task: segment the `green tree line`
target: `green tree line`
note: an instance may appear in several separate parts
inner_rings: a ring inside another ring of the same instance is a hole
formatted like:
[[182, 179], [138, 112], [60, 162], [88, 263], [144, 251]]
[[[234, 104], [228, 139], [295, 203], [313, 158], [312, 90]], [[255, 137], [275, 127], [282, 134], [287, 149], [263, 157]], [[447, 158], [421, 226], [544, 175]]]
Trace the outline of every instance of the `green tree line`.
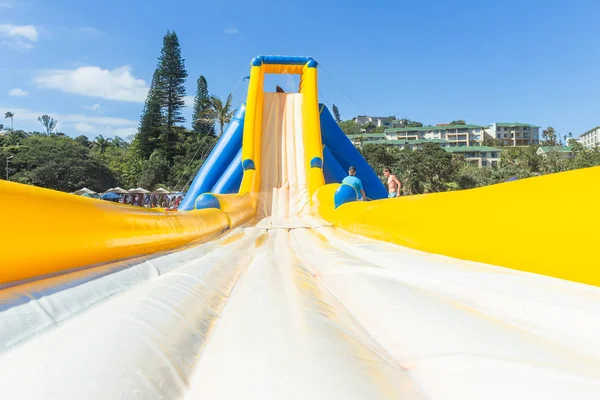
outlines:
[[91, 141], [85, 136], [72, 138], [61, 132], [56, 132], [57, 121], [46, 114], [37, 119], [44, 128], [44, 133], [13, 130], [19, 116], [9, 111], [5, 113], [5, 119], [10, 119], [11, 129], [8, 134], [0, 137], [0, 162], [10, 157], [8, 165], [10, 180], [69, 192], [85, 187], [100, 192], [117, 185], [125, 188], [140, 187], [152, 189], [160, 186], [180, 191], [189, 183], [216, 142], [217, 136], [230, 121], [234, 113], [231, 94], [224, 102], [209, 93], [207, 78], [199, 76], [196, 82], [196, 95], [194, 101], [191, 129], [186, 127], [182, 111], [185, 106], [185, 81], [188, 76], [177, 35], [173, 32], [167, 32], [163, 39], [162, 49], [140, 118], [139, 128], [133, 139], [127, 141], [118, 137], [106, 138], [101, 134]]
[[[401, 150], [383, 145], [365, 144], [360, 151], [370, 165], [381, 175], [383, 168], [390, 167], [403, 184], [403, 193], [407, 195], [475, 188], [504, 182], [510, 179], [519, 179], [600, 165], [600, 148], [589, 149], [571, 140], [572, 158], [565, 157], [563, 153], [551, 151], [545, 155], [536, 154], [539, 146], [505, 147], [501, 149], [499, 162], [496, 166], [480, 168], [467, 162], [462, 155], [448, 153], [436, 144], [425, 144], [423, 148], [414, 150], [406, 149]], [[557, 188], [557, 190], [564, 190], [569, 188]]]

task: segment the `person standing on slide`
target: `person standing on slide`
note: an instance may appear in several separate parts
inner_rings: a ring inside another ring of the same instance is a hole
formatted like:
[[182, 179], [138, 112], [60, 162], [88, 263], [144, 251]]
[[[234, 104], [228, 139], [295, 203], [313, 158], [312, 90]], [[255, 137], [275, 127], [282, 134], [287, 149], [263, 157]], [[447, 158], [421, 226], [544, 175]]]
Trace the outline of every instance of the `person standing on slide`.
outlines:
[[387, 179], [388, 189], [388, 198], [400, 197], [401, 184], [397, 177], [391, 173], [391, 169], [386, 167], [383, 171], [384, 175]]
[[363, 188], [362, 182], [359, 178], [355, 176], [356, 172], [356, 168], [354, 166], [350, 166], [348, 172], [349, 175], [342, 180], [342, 183], [350, 185], [354, 187], [358, 195], [358, 201], [366, 201], [366, 195]]

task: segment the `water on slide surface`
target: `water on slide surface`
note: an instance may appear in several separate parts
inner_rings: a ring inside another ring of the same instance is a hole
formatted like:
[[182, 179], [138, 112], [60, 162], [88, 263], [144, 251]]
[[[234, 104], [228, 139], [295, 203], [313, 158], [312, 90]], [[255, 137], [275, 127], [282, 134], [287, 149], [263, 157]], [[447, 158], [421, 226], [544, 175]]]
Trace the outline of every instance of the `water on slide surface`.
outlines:
[[284, 399], [597, 399], [600, 392], [600, 289], [515, 271], [433, 255], [346, 234], [304, 214], [308, 201], [302, 165], [302, 143], [293, 138], [290, 129], [299, 130], [300, 95], [266, 94], [265, 127], [271, 140], [263, 143], [263, 173], [258, 225], [239, 228], [212, 242], [136, 263], [115, 264], [0, 291], [0, 391], [2, 399]]

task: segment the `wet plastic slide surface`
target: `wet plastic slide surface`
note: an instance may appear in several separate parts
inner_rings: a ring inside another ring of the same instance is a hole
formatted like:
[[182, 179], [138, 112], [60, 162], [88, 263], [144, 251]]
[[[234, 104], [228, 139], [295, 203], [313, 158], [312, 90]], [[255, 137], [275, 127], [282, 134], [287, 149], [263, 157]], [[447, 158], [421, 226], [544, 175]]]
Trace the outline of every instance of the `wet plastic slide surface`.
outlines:
[[[346, 234], [309, 217], [286, 220], [270, 216], [253, 227], [239, 228], [216, 241], [140, 263], [38, 298], [34, 295], [43, 285], [21, 287], [32, 299], [4, 310], [0, 322], [0, 377], [3, 399], [81, 399], [131, 398], [168, 399], [310, 398], [387, 399], [568, 399], [596, 399], [599, 392], [600, 289], [569, 282], [423, 253]], [[16, 289], [4, 293], [3, 304], [20, 292]]]
[[[370, 177], [376, 173], [361, 167], [357, 153], [346, 152], [335, 127], [324, 123], [318, 108], [316, 62], [308, 57], [267, 56], [253, 59], [246, 114], [231, 130], [211, 159], [216, 168], [200, 170], [187, 204], [203, 210], [175, 213], [141, 210], [14, 184], [1, 184], [0, 205], [25, 204], [27, 213], [6, 215], [15, 226], [0, 242], [14, 244], [0, 252], [0, 356], [0, 400], [74, 399], [441, 399], [600, 399], [600, 287], [524, 272], [536, 268], [536, 272], [589, 283], [597, 282], [597, 260], [586, 243], [567, 264], [562, 254], [552, 258], [520, 243], [503, 252], [496, 242], [514, 227], [510, 224], [489, 232], [488, 238], [473, 237], [469, 225], [457, 227], [435, 216], [443, 207], [519, 197], [522, 202], [549, 197], [554, 183], [577, 182], [571, 193], [583, 199], [599, 190], [595, 187], [584, 192], [580, 189], [600, 168], [463, 192], [333, 205], [337, 185], [324, 185], [325, 163], [331, 162], [338, 176], [345, 163], [354, 163]], [[265, 73], [301, 73], [300, 93], [265, 93], [262, 86]], [[242, 176], [239, 194], [203, 193], [213, 187], [238, 186], [239, 172]], [[569, 225], [579, 228], [565, 242], [590, 232], [580, 220], [573, 220]], [[470, 259], [503, 260], [514, 270], [466, 260]], [[531, 243], [538, 243], [525, 228], [514, 234], [514, 240], [527, 236]], [[539, 221], [547, 233], [566, 226], [561, 218], [553, 229]], [[414, 249], [371, 239], [365, 236], [404, 244]], [[464, 259], [450, 258], [433, 252], [450, 254]], [[32, 239], [16, 243], [12, 237]], [[82, 230], [83, 219], [91, 226]]]

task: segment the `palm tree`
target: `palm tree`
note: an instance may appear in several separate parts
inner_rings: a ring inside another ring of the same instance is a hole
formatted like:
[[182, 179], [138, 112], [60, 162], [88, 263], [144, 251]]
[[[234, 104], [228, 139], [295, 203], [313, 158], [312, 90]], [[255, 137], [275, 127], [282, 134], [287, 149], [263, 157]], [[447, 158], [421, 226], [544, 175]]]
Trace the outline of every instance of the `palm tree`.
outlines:
[[222, 102], [219, 98], [215, 96], [211, 96], [210, 100], [210, 104], [209, 108], [205, 111], [202, 119], [206, 119], [211, 120], [218, 124], [220, 128], [220, 133], [222, 136], [225, 124], [230, 122], [236, 110], [234, 108], [232, 111], [232, 94], [229, 94], [225, 103]]
[[112, 139], [111, 140], [111, 145], [113, 145], [115, 147], [122, 148], [127, 147], [127, 142], [120, 137], [116, 136]]
[[58, 122], [58, 121], [54, 119], [47, 115], [43, 115], [38, 118], [38, 121], [46, 128], [46, 132], [49, 136], [50, 135], [56, 126]]
[[5, 119], [10, 118], [11, 120], [11, 131], [14, 130], [13, 123], [13, 121], [14, 113], [7, 111], [5, 114]]
[[92, 148], [97, 148], [99, 152], [99, 154], [103, 154], [107, 148], [111, 145], [111, 140], [109, 137], [108, 139], [103, 137], [103, 135], [98, 135], [100, 136], [97, 136], [92, 144]]

